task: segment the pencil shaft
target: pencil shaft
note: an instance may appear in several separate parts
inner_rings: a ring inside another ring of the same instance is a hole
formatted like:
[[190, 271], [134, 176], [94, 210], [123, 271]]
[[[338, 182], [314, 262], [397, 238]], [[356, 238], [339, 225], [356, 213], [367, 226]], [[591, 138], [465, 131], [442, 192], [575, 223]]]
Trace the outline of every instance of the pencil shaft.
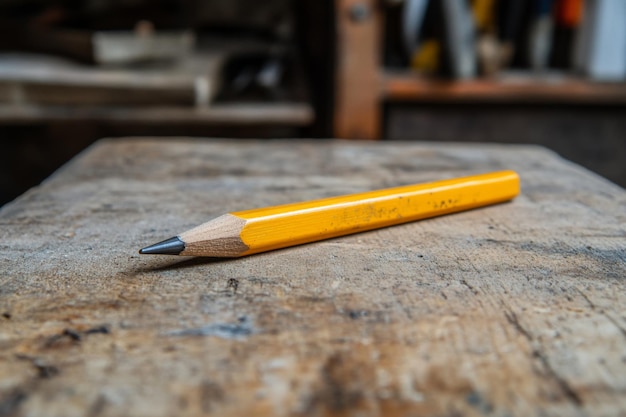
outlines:
[[299, 203], [235, 212], [220, 218], [225, 225], [216, 226], [214, 220], [180, 235], [186, 246], [181, 255], [228, 256], [242, 256], [379, 228], [498, 203], [513, 199], [519, 192], [519, 177], [514, 171], [502, 171], [486, 174], [349, 195]]

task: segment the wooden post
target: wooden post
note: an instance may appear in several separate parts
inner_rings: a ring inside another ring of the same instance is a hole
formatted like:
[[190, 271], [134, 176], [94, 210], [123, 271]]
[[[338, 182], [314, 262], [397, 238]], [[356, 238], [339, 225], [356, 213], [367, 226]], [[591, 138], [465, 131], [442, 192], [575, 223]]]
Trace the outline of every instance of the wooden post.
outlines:
[[337, 50], [335, 85], [334, 134], [336, 138], [353, 139], [380, 139], [381, 121], [379, 74], [381, 34], [381, 21], [377, 0], [336, 0], [335, 4], [336, 14]]

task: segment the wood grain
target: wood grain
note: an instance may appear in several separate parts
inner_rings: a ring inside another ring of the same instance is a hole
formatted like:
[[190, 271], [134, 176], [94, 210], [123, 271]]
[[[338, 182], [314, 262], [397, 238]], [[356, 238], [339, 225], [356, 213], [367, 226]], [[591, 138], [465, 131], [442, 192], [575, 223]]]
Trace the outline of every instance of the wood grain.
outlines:
[[[164, 415], [463, 416], [619, 416], [626, 410], [626, 194], [624, 190], [542, 148], [529, 146], [301, 141], [234, 141], [148, 138], [101, 141], [41, 185], [0, 210], [0, 414], [64, 416]], [[514, 169], [520, 173], [523, 193], [511, 203], [229, 261], [139, 257], [137, 248], [226, 212], [497, 170]]]

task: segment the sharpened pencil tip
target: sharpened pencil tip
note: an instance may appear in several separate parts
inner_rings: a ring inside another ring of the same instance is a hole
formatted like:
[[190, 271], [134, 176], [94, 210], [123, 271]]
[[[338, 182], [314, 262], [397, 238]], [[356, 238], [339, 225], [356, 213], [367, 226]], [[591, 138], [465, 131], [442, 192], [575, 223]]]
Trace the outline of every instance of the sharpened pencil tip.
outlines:
[[163, 241], [143, 248], [138, 252], [141, 254], [158, 254], [179, 255], [185, 248], [185, 244], [180, 238], [176, 237], [171, 238]]

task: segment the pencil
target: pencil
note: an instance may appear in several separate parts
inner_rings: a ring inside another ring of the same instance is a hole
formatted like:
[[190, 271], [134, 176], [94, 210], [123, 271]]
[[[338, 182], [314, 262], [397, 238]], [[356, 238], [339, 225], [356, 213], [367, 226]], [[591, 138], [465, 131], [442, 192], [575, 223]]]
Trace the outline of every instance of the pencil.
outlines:
[[507, 201], [519, 194], [519, 176], [513, 171], [500, 171], [489, 173], [428, 183], [418, 184], [296, 203], [229, 213], [173, 237], [140, 250], [140, 254], [160, 254], [217, 257], [238, 257], [312, 242], [335, 237], [404, 223]]

